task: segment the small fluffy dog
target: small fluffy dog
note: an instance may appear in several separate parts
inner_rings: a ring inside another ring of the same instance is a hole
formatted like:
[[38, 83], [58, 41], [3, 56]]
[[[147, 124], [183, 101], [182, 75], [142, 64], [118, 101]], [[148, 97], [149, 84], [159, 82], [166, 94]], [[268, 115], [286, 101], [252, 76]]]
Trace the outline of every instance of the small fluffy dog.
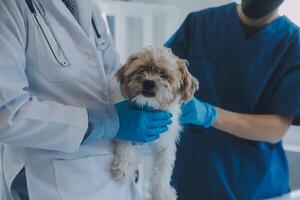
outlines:
[[[172, 123], [168, 128], [167, 132], [161, 135], [160, 139], [150, 144], [153, 154], [153, 172], [150, 184], [150, 193], [153, 200], [177, 200], [177, 195], [175, 189], [171, 187], [170, 183], [176, 154], [176, 143], [179, 139], [179, 134], [181, 130], [179, 123], [179, 118], [181, 113], [180, 104], [190, 100], [198, 88], [198, 81], [188, 72], [187, 65], [187, 61], [180, 59], [173, 54], [170, 49], [164, 48], [147, 47], [142, 51], [133, 55], [128, 58], [127, 63], [116, 72], [116, 79], [119, 83], [122, 97], [134, 102], [139, 105], [147, 105], [159, 110], [167, 111], [173, 114]], [[121, 141], [116, 141], [115, 146], [115, 155], [112, 167], [112, 174], [114, 179], [119, 181], [122, 180], [134, 179], [138, 169], [139, 159], [139, 152], [136, 148], [140, 145], [135, 145], [129, 142]], [[115, 92], [113, 100], [120, 99]]]

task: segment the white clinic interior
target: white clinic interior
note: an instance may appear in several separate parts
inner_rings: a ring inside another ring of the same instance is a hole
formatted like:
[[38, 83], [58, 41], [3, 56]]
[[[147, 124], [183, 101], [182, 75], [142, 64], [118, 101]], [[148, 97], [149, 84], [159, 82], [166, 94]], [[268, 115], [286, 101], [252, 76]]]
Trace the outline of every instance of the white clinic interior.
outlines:
[[[98, 4], [105, 16], [106, 22], [110, 29], [110, 32], [114, 39], [116, 47], [123, 63], [126, 59], [131, 53], [138, 51], [144, 47], [152, 45], [162, 46], [177, 29], [186, 17], [188, 13], [210, 7], [222, 5], [227, 3], [234, 2], [234, 0], [98, 0]], [[274, 198], [277, 200], [300, 199], [300, 127], [291, 127], [284, 139], [284, 146], [288, 157], [290, 169], [290, 184], [293, 191], [289, 194], [282, 197]], [[281, 6], [280, 13], [287, 16], [296, 24], [300, 26], [300, 0], [288, 0]], [[1, 175], [1, 168], [0, 170], [0, 177]]]
[[[144, 47], [150, 45], [163, 45], [167, 40], [178, 28], [188, 13], [199, 10], [232, 2], [235, 0], [133, 0], [129, 1], [111, 0], [99, 0], [99, 5], [106, 16], [112, 34], [115, 40], [116, 46], [123, 62], [126, 60], [127, 56], [134, 52], [139, 50]], [[290, 168], [291, 185], [293, 192], [286, 196], [277, 198], [280, 199], [300, 199], [300, 127], [292, 127], [284, 139], [284, 144], [288, 157]], [[280, 14], [288, 17], [296, 24], [300, 26], [300, 14], [299, 12], [300, 4], [299, 0], [289, 0], [284, 2], [280, 9]], [[239, 0], [235, 1], [239, 3]]]

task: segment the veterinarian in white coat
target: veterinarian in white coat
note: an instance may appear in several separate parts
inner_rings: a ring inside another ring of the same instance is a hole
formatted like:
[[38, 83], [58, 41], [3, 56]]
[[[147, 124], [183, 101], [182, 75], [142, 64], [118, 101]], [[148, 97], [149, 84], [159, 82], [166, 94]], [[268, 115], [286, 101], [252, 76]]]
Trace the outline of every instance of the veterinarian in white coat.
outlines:
[[[74, 16], [61, 0], [26, 0], [0, 0], [0, 132], [2, 177], [1, 178], [1, 197], [5, 200], [29, 199], [34, 200], [96, 200], [103, 199], [118, 200], [125, 199], [129, 200], [137, 198], [134, 182], [117, 183], [111, 179], [110, 166], [113, 155], [112, 140], [116, 135], [125, 140], [146, 142], [152, 140], [143, 135], [135, 138], [125, 137], [121, 130], [127, 123], [131, 124], [140, 120], [128, 118], [124, 121], [121, 117], [122, 108], [126, 116], [131, 112], [126, 103], [117, 106], [109, 105], [107, 86], [107, 75], [120, 66], [119, 59], [110, 39], [100, 12], [93, 0], [77, 0], [78, 15]], [[150, 132], [153, 140], [166, 130], [166, 124], [162, 123], [159, 131]], [[82, 144], [83, 138], [92, 136], [87, 144]], [[87, 108], [98, 108], [97, 112], [87, 112]], [[132, 113], [148, 113], [151, 111], [137, 111]]]

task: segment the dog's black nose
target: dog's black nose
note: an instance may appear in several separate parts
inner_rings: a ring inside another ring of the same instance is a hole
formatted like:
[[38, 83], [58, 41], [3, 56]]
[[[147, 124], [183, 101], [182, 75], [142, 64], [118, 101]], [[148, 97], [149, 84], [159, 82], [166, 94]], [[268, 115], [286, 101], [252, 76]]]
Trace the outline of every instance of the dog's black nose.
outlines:
[[143, 83], [143, 89], [146, 91], [152, 91], [156, 86], [155, 82], [151, 80], [145, 80]]

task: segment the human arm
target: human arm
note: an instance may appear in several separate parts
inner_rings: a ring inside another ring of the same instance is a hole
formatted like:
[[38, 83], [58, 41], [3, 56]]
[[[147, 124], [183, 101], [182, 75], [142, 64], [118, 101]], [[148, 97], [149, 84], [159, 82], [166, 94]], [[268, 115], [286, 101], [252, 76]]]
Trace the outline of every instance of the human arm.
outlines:
[[0, 142], [3, 143], [17, 146], [59, 151], [66, 152], [73, 152], [77, 150], [80, 145], [87, 128], [87, 114], [86, 109], [68, 105], [64, 105], [54, 101], [46, 100], [42, 100], [29, 92], [31, 87], [27, 78], [26, 69], [27, 62], [25, 53], [27, 45], [27, 32], [28, 34], [27, 23], [31, 16], [26, 6], [25, 1], [15, 1], [5, 0], [0, 2], [0, 90]]
[[[296, 55], [294, 61], [286, 66], [282, 66], [282, 73], [272, 80], [273, 87], [268, 88], [263, 98], [264, 102], [262, 106], [264, 110], [262, 115], [249, 115], [236, 113], [217, 108], [218, 118], [214, 126], [214, 127], [242, 138], [253, 140], [268, 141], [266, 142], [275, 143], [282, 139], [291, 125], [300, 125], [300, 57]], [[292, 49], [291, 54], [300, 51], [298, 50]], [[295, 46], [299, 48], [299, 41], [297, 41]]]
[[[161, 134], [167, 131], [167, 126], [173, 123], [171, 119], [172, 115], [168, 112], [156, 111], [152, 109], [145, 109], [139, 108], [131, 103], [127, 100], [126, 100], [119, 103], [115, 104], [113, 108], [118, 117], [117, 118], [117, 123], [105, 124], [105, 119], [107, 116], [103, 115], [103, 111], [99, 108], [93, 109], [88, 109], [89, 123], [89, 127], [83, 142], [85, 144], [101, 139], [112, 139], [123, 140], [140, 143], [151, 142], [159, 138]], [[106, 126], [115, 128], [116, 132], [111, 132], [103, 131]]]
[[209, 128], [209, 127], [213, 127], [235, 136], [245, 139], [259, 141], [263, 141], [271, 143], [276, 143], [281, 140], [294, 120], [292, 116], [279, 115], [275, 115], [271, 114], [267, 115], [239, 114], [241, 113], [232, 112], [216, 107], [208, 103], [202, 102], [195, 98], [194, 98], [185, 105], [182, 106], [182, 110], [183, 114], [181, 120], [182, 124], [185, 125], [190, 124], [202, 126]]
[[217, 112], [217, 117], [216, 121], [213, 125], [213, 127], [238, 137], [245, 139], [257, 141], [262, 141], [272, 143], [276, 143], [280, 141], [287, 132], [293, 121], [293, 116], [275, 115], [256, 115], [242, 114], [228, 111], [220, 108], [216, 108]]

